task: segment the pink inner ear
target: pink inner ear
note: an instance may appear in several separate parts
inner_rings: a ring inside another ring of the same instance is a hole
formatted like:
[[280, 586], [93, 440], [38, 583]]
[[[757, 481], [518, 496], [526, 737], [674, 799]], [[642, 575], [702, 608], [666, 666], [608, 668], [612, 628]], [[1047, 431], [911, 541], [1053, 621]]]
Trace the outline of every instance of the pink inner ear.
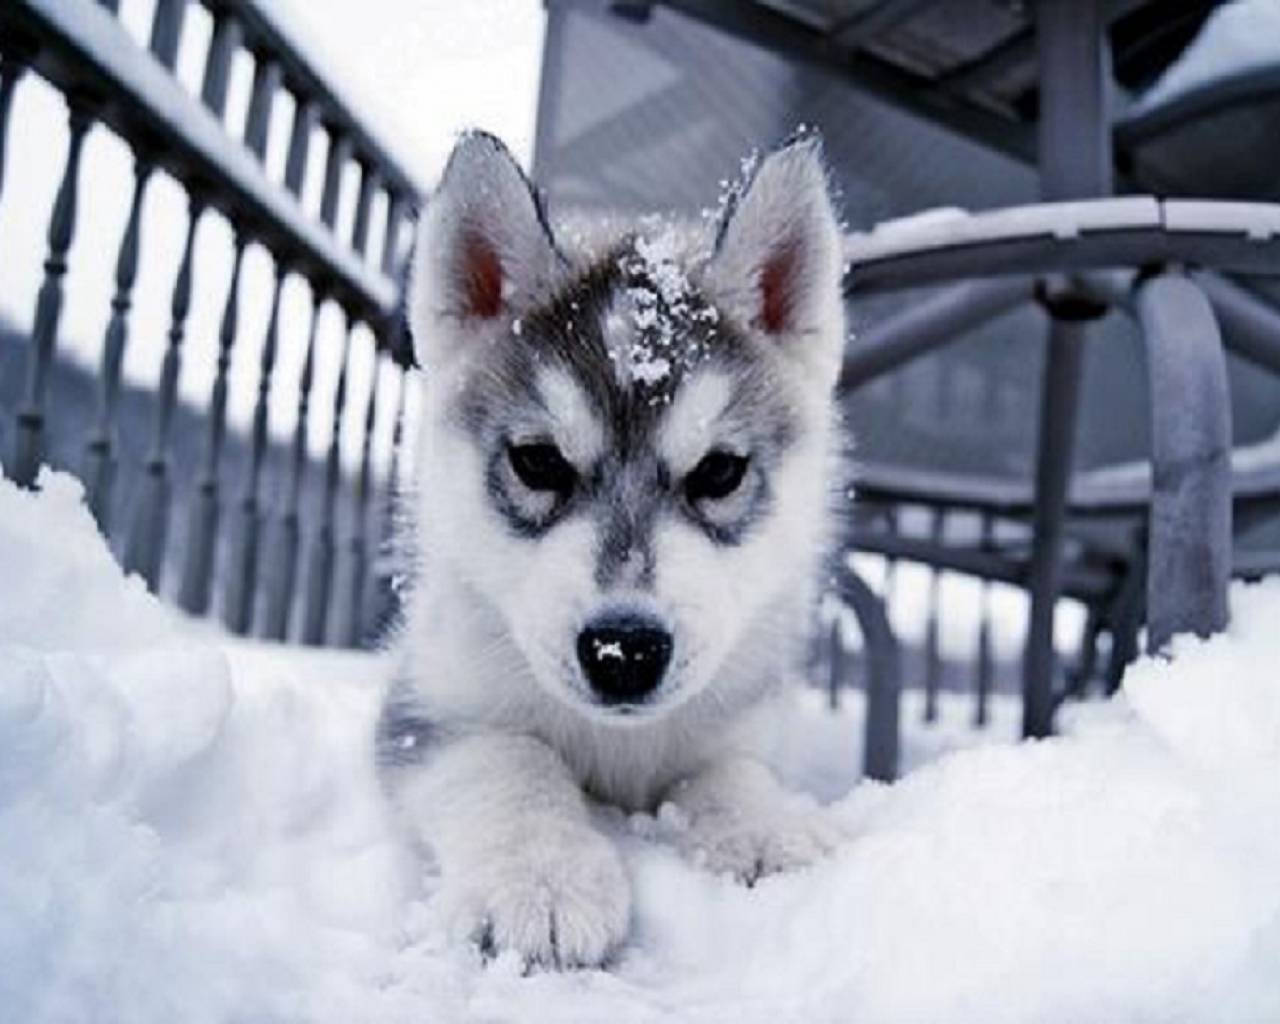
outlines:
[[760, 279], [760, 322], [764, 330], [770, 333], [779, 333], [791, 327], [799, 260], [797, 246], [791, 241], [776, 248], [761, 270]]
[[487, 318], [497, 316], [501, 309], [502, 291], [502, 266], [497, 252], [488, 239], [478, 233], [470, 232], [462, 239], [462, 282], [465, 301], [464, 314]]

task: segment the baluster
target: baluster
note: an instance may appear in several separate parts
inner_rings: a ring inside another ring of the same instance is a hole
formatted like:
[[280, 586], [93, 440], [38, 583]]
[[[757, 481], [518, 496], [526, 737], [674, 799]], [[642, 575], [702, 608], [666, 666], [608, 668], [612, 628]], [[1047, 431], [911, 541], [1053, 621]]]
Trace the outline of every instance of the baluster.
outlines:
[[387, 483], [387, 492], [384, 503], [382, 536], [384, 540], [389, 542], [394, 536], [396, 531], [396, 502], [399, 491], [406, 397], [409, 370], [396, 364], [393, 358], [392, 365], [396, 367], [398, 374], [396, 409], [393, 425]]
[[238, 19], [228, 13], [221, 11], [215, 15], [215, 22], [206, 62], [201, 91], [201, 102], [221, 121], [224, 116], [233, 60], [243, 41], [243, 29]]
[[271, 309], [261, 355], [258, 393], [252, 428], [250, 462], [240, 506], [241, 526], [238, 546], [227, 583], [226, 621], [229, 628], [240, 635], [248, 633], [252, 625], [257, 582], [260, 518], [259, 513], [259, 490], [262, 465], [266, 454], [269, 399], [278, 341], [278, 327], [281, 290], [287, 271], [282, 259], [277, 257]]
[[318, 105], [299, 96], [296, 105], [286, 165], [284, 182], [287, 189], [296, 197], [300, 196], [305, 180], [307, 162], [311, 138], [319, 113]]
[[398, 374], [396, 406], [393, 423], [388, 474], [383, 500], [379, 538], [379, 571], [375, 580], [375, 595], [376, 607], [371, 617], [375, 628], [379, 629], [394, 618], [398, 610], [402, 575], [406, 567], [400, 564], [397, 554], [399, 485], [408, 372], [391, 358], [390, 363]]
[[181, 363], [181, 352], [193, 286], [193, 262], [195, 237], [204, 209], [203, 199], [194, 193], [189, 196], [189, 219], [183, 251], [171, 298], [171, 321], [158, 389], [154, 431], [131, 532], [127, 542], [124, 560], [126, 571], [140, 573], [152, 592], [158, 592], [167, 535], [171, 488], [168, 451], [170, 430], [177, 397], [177, 387]]
[[275, 93], [281, 81], [282, 73], [280, 63], [260, 54], [257, 60], [244, 133], [245, 145], [260, 161], [264, 160], [267, 147], [271, 116]]
[[313, 290], [313, 306], [305, 359], [299, 383], [299, 403], [291, 456], [291, 466], [285, 512], [281, 524], [282, 535], [273, 587], [270, 593], [264, 635], [270, 639], [285, 640], [296, 583], [298, 552], [300, 541], [299, 501], [308, 458], [307, 453], [310, 395], [313, 382], [315, 353], [320, 312], [326, 296], [317, 285]]
[[407, 204], [405, 196], [397, 191], [389, 190], [385, 234], [383, 240], [383, 250], [381, 258], [381, 268], [384, 274], [392, 275], [399, 262], [398, 245], [401, 222], [405, 215]]
[[352, 144], [350, 136], [334, 131], [330, 131], [330, 145], [326, 165], [320, 214], [322, 222], [330, 229], [334, 229], [341, 190], [342, 173], [351, 156]]
[[89, 506], [104, 536], [110, 532], [111, 494], [116, 469], [115, 448], [115, 419], [122, 362], [128, 335], [128, 319], [132, 304], [132, 290], [135, 283], [140, 245], [140, 215], [145, 192], [154, 167], [150, 158], [139, 153], [135, 159], [133, 193], [127, 223], [119, 248], [116, 269], [116, 290], [111, 302], [111, 316], [105, 333], [98, 395], [97, 418], [86, 447], [85, 479]]
[[26, 70], [27, 65], [10, 54], [5, 54], [0, 59], [0, 196], [4, 195], [3, 190], [8, 125], [12, 99], [17, 83]]
[[43, 455], [44, 437], [44, 407], [48, 373], [55, 350], [63, 299], [63, 281], [68, 267], [67, 256], [76, 225], [78, 178], [83, 143], [92, 120], [88, 104], [80, 97], [68, 95], [70, 140], [67, 159], [48, 228], [48, 253], [44, 264], [45, 276], [38, 295], [28, 356], [24, 395], [17, 418], [12, 478], [19, 486], [29, 487], [33, 485]]
[[368, 240], [372, 202], [380, 183], [380, 175], [375, 165], [365, 162], [361, 162], [361, 180], [354, 220], [352, 246], [359, 255], [364, 256], [368, 245]]
[[[991, 689], [993, 668], [991, 628], [990, 581], [984, 578], [981, 584], [980, 622], [978, 635], [976, 697], [974, 725], [979, 728], [985, 727], [989, 720], [989, 697]], [[982, 512], [981, 545], [983, 551], [990, 551], [993, 540], [993, 520], [990, 512]]]
[[219, 480], [221, 457], [224, 444], [229, 368], [238, 326], [240, 274], [247, 236], [237, 225], [234, 233], [232, 269], [219, 329], [219, 348], [207, 422], [207, 432], [201, 474], [191, 506], [191, 518], [179, 602], [184, 609], [198, 616], [207, 613], [211, 602], [211, 588], [220, 517]]
[[340, 437], [346, 394], [348, 364], [350, 353], [353, 321], [348, 311], [344, 328], [344, 340], [339, 375], [335, 392], [333, 422], [327, 457], [320, 523], [313, 543], [310, 562], [303, 635], [304, 643], [320, 646], [325, 641], [335, 551], [334, 516], [337, 490], [340, 478]]
[[366, 537], [371, 478], [372, 439], [377, 415], [378, 375], [377, 359], [375, 357], [369, 394], [365, 409], [359, 478], [353, 501], [353, 519], [349, 547], [351, 555], [350, 586], [346, 625], [343, 638], [344, 645], [351, 647], [358, 646], [364, 635], [364, 596], [367, 579], [367, 541]]
[[187, 4], [187, 0], [157, 0], [153, 18], [149, 47], [153, 55], [170, 71], [174, 70], [180, 45]]
[[[931, 723], [936, 722], [938, 692], [941, 674], [941, 663], [939, 647], [939, 622], [940, 572], [935, 566], [931, 571], [929, 590], [929, 606], [925, 642], [926, 665], [924, 722]], [[944, 529], [944, 512], [940, 507], [932, 510], [931, 540], [935, 546], [941, 547]]]

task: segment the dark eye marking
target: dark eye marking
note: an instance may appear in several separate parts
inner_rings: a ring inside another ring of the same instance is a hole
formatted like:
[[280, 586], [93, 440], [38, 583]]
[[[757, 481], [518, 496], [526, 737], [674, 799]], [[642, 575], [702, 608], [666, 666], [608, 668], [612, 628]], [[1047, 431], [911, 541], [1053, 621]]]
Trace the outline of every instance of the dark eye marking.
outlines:
[[719, 449], [714, 449], [706, 454], [685, 478], [684, 488], [687, 499], [692, 504], [705, 500], [715, 500], [727, 497], [740, 487], [748, 465], [748, 457]]
[[535, 442], [526, 444], [510, 444], [507, 450], [508, 458], [513, 471], [519, 480], [531, 490], [553, 492], [560, 495], [567, 495], [573, 488], [577, 479], [577, 472], [554, 444], [547, 442]]

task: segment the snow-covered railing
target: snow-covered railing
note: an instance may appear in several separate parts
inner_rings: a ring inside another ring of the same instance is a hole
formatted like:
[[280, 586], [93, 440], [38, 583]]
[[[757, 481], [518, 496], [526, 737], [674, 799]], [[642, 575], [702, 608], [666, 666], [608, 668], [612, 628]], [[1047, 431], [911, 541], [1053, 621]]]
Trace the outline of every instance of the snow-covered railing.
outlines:
[[[394, 445], [398, 448], [404, 389], [401, 377], [398, 408], [379, 408], [378, 372], [368, 394], [357, 396], [364, 410], [358, 472], [345, 498], [339, 439], [346, 403], [352, 333], [360, 324], [372, 331], [381, 363], [407, 362], [397, 322], [409, 219], [421, 196], [413, 180], [340, 100], [257, 0], [198, 0], [212, 23], [198, 96], [185, 89], [175, 71], [192, 0], [157, 0], [146, 49], [119, 22], [114, 0], [8, 0], [0, 10], [0, 201], [22, 201], [3, 194], [3, 156], [12, 96], [29, 67], [59, 90], [67, 103], [70, 143], [49, 225], [45, 271], [34, 317], [25, 382], [6, 468], [13, 480], [30, 487], [46, 454], [49, 417], [57, 414], [47, 389], [57, 345], [68, 257], [81, 200], [80, 166], [84, 140], [96, 124], [109, 128], [131, 147], [135, 162], [129, 213], [118, 247], [115, 293], [102, 349], [97, 418], [84, 444], [84, 476], [90, 505], [105, 533], [119, 526], [126, 567], [160, 590], [173, 500], [171, 429], [192, 293], [203, 286], [194, 244], [200, 221], [216, 212], [229, 221], [234, 241], [230, 282], [222, 307], [217, 364], [205, 424], [204, 454], [191, 504], [176, 599], [190, 613], [208, 613], [220, 583], [225, 620], [233, 631], [285, 639], [295, 602], [302, 601], [301, 638], [309, 643], [358, 642], [366, 629], [374, 423], [395, 416]], [[169, 330], [154, 405], [154, 423], [142, 481], [129, 524], [111, 523], [112, 488], [119, 459], [116, 417], [134, 282], [147, 252], [139, 232], [148, 185], [157, 169], [170, 173], [186, 191], [189, 213], [182, 253], [174, 272]], [[274, 264], [274, 286], [261, 354], [247, 465], [239, 490], [234, 536], [221, 529], [224, 493], [236, 484], [223, 478], [229, 372], [239, 327], [242, 256], [254, 242], [268, 250]], [[282, 507], [264, 508], [269, 406], [278, 344], [281, 288], [292, 275], [308, 283], [312, 301], [310, 337], [297, 392], [297, 418]], [[299, 586], [303, 536], [308, 408], [318, 367], [337, 363], [334, 416], [319, 504], [310, 530], [305, 591]], [[282, 182], [271, 181], [265, 168], [277, 98], [291, 93], [294, 109]], [[330, 627], [339, 545], [336, 507], [340, 498], [351, 502], [344, 622]], [[227, 102], [233, 63], [247, 54], [253, 63], [252, 85], [242, 133], [229, 130]], [[319, 217], [304, 212], [300, 196], [315, 158], [310, 143], [318, 130], [327, 136]], [[316, 320], [330, 302], [343, 314], [345, 342], [339, 350], [317, 343]], [[340, 230], [343, 179], [353, 167], [360, 178], [350, 228]], [[278, 542], [262, 543], [267, 519], [278, 520]], [[371, 236], [382, 239], [379, 252], [369, 252]]]

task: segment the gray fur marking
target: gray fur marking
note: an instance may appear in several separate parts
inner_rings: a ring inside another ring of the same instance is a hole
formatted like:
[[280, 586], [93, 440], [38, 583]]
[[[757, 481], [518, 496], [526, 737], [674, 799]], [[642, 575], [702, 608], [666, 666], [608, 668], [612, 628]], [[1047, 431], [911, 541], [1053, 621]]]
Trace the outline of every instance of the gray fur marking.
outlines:
[[[694, 289], [681, 309], [669, 308], [632, 239], [627, 239], [561, 291], [555, 300], [521, 317], [519, 334], [484, 361], [459, 398], [453, 414], [490, 452], [485, 485], [491, 501], [515, 535], [535, 540], [570, 515], [590, 515], [598, 525], [599, 544], [594, 576], [602, 588], [619, 583], [639, 587], [651, 586], [654, 572], [653, 533], [662, 515], [679, 515], [697, 524], [715, 544], [738, 545], [770, 508], [769, 474], [795, 437], [796, 423], [772, 369], [781, 355], [739, 331]], [[724, 414], [752, 437], [749, 485], [755, 488], [751, 499], [734, 523], [713, 523], [685, 498], [681, 480], [674, 480], [656, 455], [656, 436], [683, 381], [708, 368], [734, 376], [733, 400]], [[606, 430], [606, 455], [579, 479], [578, 486], [543, 515], [531, 519], [511, 496], [504, 470], [513, 411], [542, 404], [536, 382], [543, 367], [560, 368], [576, 381]], [[652, 293], [676, 341], [662, 351], [673, 354], [668, 372], [656, 380], [620, 377], [602, 329], [607, 315], [635, 288]]]
[[375, 734], [375, 762], [380, 770], [392, 770], [424, 763], [433, 748], [439, 745], [441, 731], [428, 717], [417, 699], [413, 697], [411, 685], [403, 678], [394, 682], [382, 707]]

